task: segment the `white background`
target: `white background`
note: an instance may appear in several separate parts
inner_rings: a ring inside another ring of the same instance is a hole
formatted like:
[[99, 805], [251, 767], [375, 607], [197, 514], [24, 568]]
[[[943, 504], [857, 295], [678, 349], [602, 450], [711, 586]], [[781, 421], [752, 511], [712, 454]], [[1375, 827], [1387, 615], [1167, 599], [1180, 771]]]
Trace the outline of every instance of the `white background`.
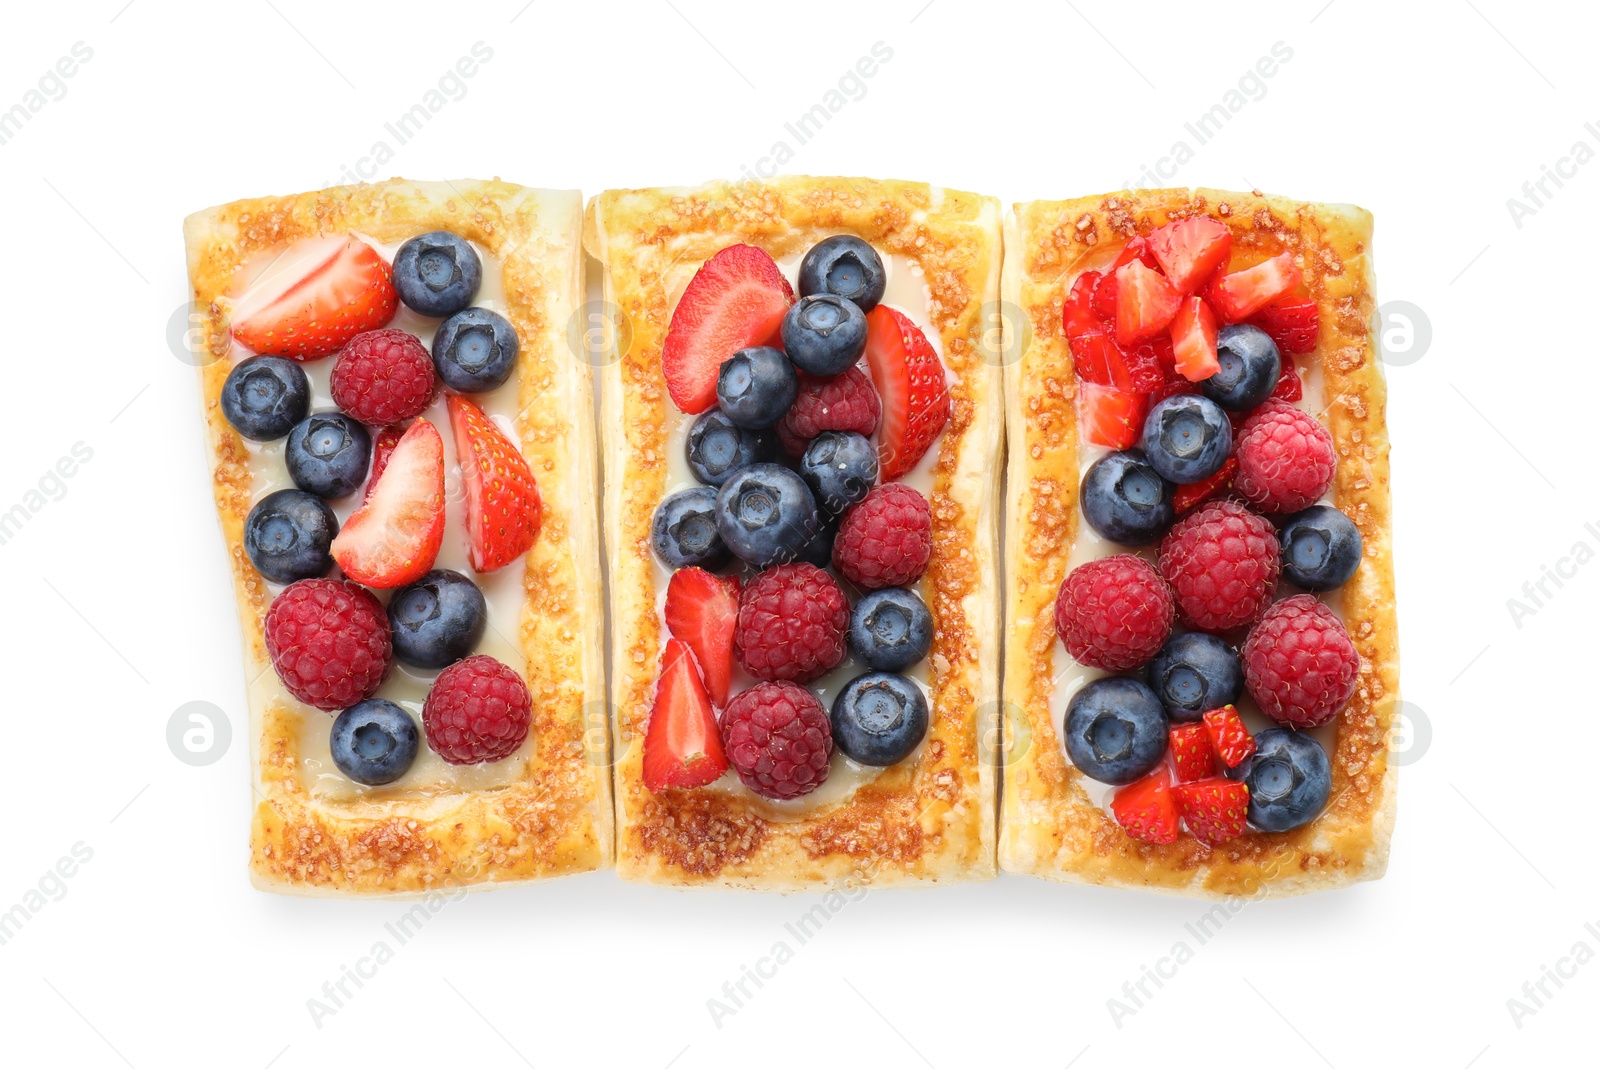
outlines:
[[[1195, 1064], [1500, 1066], [1591, 1062], [1600, 942], [1592, 809], [1596, 563], [1594, 283], [1600, 165], [1575, 166], [1539, 208], [1521, 190], [1583, 142], [1600, 149], [1594, 15], [1574, 4], [1297, 1], [1272, 4], [859, 3], [656, 0], [627, 8], [536, 0], [479, 5], [245, 0], [206, 6], [103, 0], [85, 5], [16, 5], [0, 38], [0, 110], [18, 102], [79, 41], [94, 54], [0, 151], [7, 412], [0, 462], [0, 512], [20, 503], [79, 441], [93, 452], [4, 545], [4, 847], [0, 851], [0, 912], [21, 901], [78, 842], [93, 855], [0, 951], [0, 1058], [10, 1064], [304, 1066], [382, 1059], [472, 1065], [972, 1064], [1143, 1065], [1160, 1056]], [[843, 910], [720, 1029], [706, 1003], [774, 946], [814, 899], [651, 890], [604, 873], [453, 901], [319, 1029], [306, 1003], [373, 948], [402, 905], [277, 899], [248, 887], [246, 713], [232, 596], [211, 504], [193, 372], [171, 352], [168, 321], [186, 297], [180, 219], [216, 202], [331, 185], [478, 40], [494, 56], [377, 177], [499, 177], [584, 190], [740, 177], [878, 41], [893, 55], [784, 170], [924, 179], [1022, 201], [1120, 188], [1185, 139], [1196, 153], [1169, 181], [1358, 203], [1376, 212], [1379, 299], [1413, 302], [1431, 321], [1431, 347], [1389, 370], [1404, 693], [1431, 740], [1408, 749], [1390, 872], [1384, 881], [1334, 893], [1245, 906], [1204, 946], [1186, 928], [1207, 910], [1201, 902], [1003, 877], [989, 884], [868, 895]], [[188, 701], [214, 702], [233, 723], [233, 746], [208, 768], [179, 763], [164, 738], [169, 716]], [[1198, 148], [1183, 126], [1220, 101], [1277, 41], [1293, 52], [1216, 137]], [[1107, 1005], [1182, 940], [1194, 953], [1119, 1028]], [[1585, 961], [1539, 1009], [1521, 990], [1582, 943]], [[1571, 575], [1518, 622], [1506, 602], [1558, 564]], [[1506, 204], [1514, 195], [1536, 209], [1517, 223]], [[1514, 1020], [1512, 997], [1537, 1011]]]

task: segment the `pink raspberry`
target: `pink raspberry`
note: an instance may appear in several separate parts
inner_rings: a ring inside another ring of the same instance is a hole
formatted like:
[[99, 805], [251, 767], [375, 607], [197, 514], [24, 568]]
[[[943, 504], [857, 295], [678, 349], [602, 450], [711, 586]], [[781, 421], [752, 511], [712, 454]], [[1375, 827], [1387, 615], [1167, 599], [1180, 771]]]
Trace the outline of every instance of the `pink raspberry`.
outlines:
[[735, 627], [735, 652], [739, 663], [750, 675], [763, 680], [792, 680], [805, 683], [832, 670], [844, 659], [850, 609], [846, 595], [832, 576], [810, 563], [791, 563], [768, 569], [751, 580], [741, 592]]
[[1131, 554], [1120, 554], [1084, 563], [1071, 571], [1061, 584], [1055, 606], [1056, 630], [1069, 654], [1081, 664], [1115, 673], [1140, 667], [1160, 650], [1171, 629], [1175, 605], [1166, 583], [1148, 562]]
[[1262, 711], [1280, 724], [1297, 729], [1315, 728], [1333, 719], [1355, 693], [1361, 661], [1347, 632], [1334, 612], [1310, 594], [1292, 596], [1272, 605], [1250, 632], [1240, 650], [1246, 685]]
[[529, 733], [531, 721], [531, 696], [522, 677], [508, 666], [487, 655], [473, 655], [451, 665], [439, 673], [424, 702], [422, 717], [429, 746], [450, 764], [472, 764], [503, 759], [518, 750]]
[[1180, 619], [1190, 628], [1221, 634], [1247, 625], [1265, 610], [1275, 594], [1280, 569], [1279, 544], [1271, 523], [1233, 500], [1210, 500], [1177, 523], [1163, 540], [1159, 555], [1159, 570], [1173, 590]]
[[338, 354], [330, 376], [332, 398], [339, 408], [364, 424], [386, 426], [417, 416], [428, 407], [438, 382], [431, 356], [416, 337], [403, 330], [381, 329], [359, 334], [349, 340]]
[[789, 682], [764, 682], [734, 697], [722, 715], [721, 728], [726, 757], [746, 787], [765, 798], [783, 800], [809, 794], [827, 779], [833, 745], [830, 720], [817, 698], [804, 688]]
[[1239, 465], [1232, 489], [1265, 513], [1278, 514], [1298, 511], [1318, 501], [1332, 485], [1337, 460], [1331, 435], [1312, 415], [1285, 401], [1269, 399], [1245, 420], [1235, 439], [1235, 456]]
[[264, 639], [272, 665], [283, 684], [296, 699], [325, 711], [336, 712], [368, 698], [377, 690], [393, 660], [391, 632], [384, 608], [370, 592], [350, 581], [312, 578], [293, 582], [280, 593], [269, 608], [264, 621]]
[[881, 402], [871, 380], [857, 368], [850, 368], [834, 378], [822, 378], [801, 373], [797, 397], [776, 428], [784, 450], [791, 456], [800, 457], [811, 440], [824, 431], [852, 431], [869, 437], [877, 427], [881, 414]]
[[930, 507], [926, 499], [914, 489], [899, 482], [874, 487], [862, 501], [845, 513], [834, 542], [832, 560], [836, 569], [855, 584], [869, 590], [904, 585], [921, 577], [927, 569], [932, 547]]

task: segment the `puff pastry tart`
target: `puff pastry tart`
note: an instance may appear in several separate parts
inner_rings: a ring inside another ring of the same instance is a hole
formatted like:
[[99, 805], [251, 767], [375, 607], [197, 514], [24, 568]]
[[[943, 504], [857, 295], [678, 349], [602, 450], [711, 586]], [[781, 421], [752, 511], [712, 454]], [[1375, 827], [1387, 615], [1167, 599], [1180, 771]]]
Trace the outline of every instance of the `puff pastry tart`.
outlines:
[[1001, 869], [1044, 877], [1204, 896], [1296, 894], [1376, 878], [1385, 870], [1395, 810], [1396, 768], [1388, 757], [1399, 697], [1384, 384], [1377, 358], [1371, 215], [1355, 207], [1297, 202], [1259, 194], [1175, 189], [1016, 205], [1006, 224], [1005, 299], [1018, 307], [1032, 338], [1005, 373], [1009, 431], [1004, 781], [999, 852]]
[[492, 182], [421, 183], [393, 181], [237, 202], [190, 215], [184, 229], [203, 363], [199, 373], [217, 508], [231, 561], [248, 675], [254, 802], [250, 871], [256, 886], [281, 893], [395, 895], [475, 888], [603, 868], [611, 861], [611, 814], [604, 725], [584, 721], [603, 702], [602, 611], [590, 366], [572, 356], [564, 339], [581, 288], [581, 196]]
[[784, 890], [989, 878], [995, 871], [992, 755], [998, 668], [996, 551], [1002, 417], [999, 361], [983, 345], [1000, 290], [1000, 218], [996, 200], [911, 182], [797, 177], [681, 190], [607, 191], [590, 202], [584, 242], [601, 264], [620, 342], [602, 373], [606, 524], [610, 565], [619, 872], [626, 878], [662, 884]]

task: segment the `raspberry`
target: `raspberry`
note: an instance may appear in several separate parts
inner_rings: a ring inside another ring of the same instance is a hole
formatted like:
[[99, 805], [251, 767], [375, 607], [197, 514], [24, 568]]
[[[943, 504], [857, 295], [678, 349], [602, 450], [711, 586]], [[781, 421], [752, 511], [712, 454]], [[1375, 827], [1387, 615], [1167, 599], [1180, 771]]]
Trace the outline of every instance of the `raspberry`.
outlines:
[[928, 501], [917, 491], [898, 482], [874, 487], [863, 500], [845, 513], [833, 546], [832, 562], [841, 574], [863, 588], [874, 589], [902, 586], [920, 577], [926, 571], [931, 555], [931, 513]]
[[829, 718], [818, 699], [804, 688], [789, 682], [764, 682], [734, 697], [724, 712], [721, 723], [723, 743], [729, 762], [747, 788], [766, 798], [780, 800], [799, 797], [812, 791], [827, 779], [833, 745]]
[[488, 655], [475, 655], [454, 663], [439, 673], [424, 702], [422, 717], [429, 747], [451, 764], [470, 764], [500, 760], [517, 751], [528, 735], [531, 721], [531, 696], [520, 674]]
[[363, 423], [374, 426], [385, 426], [419, 415], [430, 403], [436, 384], [436, 375], [431, 356], [416, 337], [402, 330], [380, 329], [359, 334], [346, 343], [337, 356], [330, 378], [332, 398], [340, 409]]
[[1061, 584], [1055, 606], [1056, 630], [1069, 654], [1079, 663], [1114, 673], [1140, 667], [1160, 650], [1168, 635], [1174, 616], [1173, 597], [1159, 574], [1148, 562], [1131, 554], [1120, 554], [1084, 563], [1068, 574]]
[[1161, 542], [1158, 568], [1173, 590], [1180, 619], [1191, 628], [1217, 634], [1248, 625], [1264, 611], [1274, 596], [1280, 569], [1279, 546], [1273, 525], [1234, 500], [1209, 501], [1176, 524]]
[[877, 427], [881, 414], [881, 403], [871, 380], [858, 368], [853, 367], [830, 380], [801, 373], [797, 397], [778, 425], [777, 430], [784, 450], [793, 457], [802, 455], [811, 439], [825, 431], [852, 431], [869, 437]]
[[1239, 466], [1233, 487], [1243, 497], [1265, 513], [1285, 513], [1297, 511], [1315, 503], [1332, 485], [1336, 461], [1331, 435], [1313, 416], [1285, 401], [1268, 399], [1244, 423], [1236, 436], [1235, 453]]
[[391, 630], [383, 607], [370, 592], [350, 581], [313, 578], [300, 580], [286, 587], [271, 604], [264, 621], [265, 644], [275, 671], [289, 692], [302, 702], [327, 712], [339, 711], [370, 697], [378, 688], [392, 662]]
[[805, 562], [777, 566], [757, 575], [741, 592], [735, 634], [735, 652], [740, 665], [751, 675], [761, 680], [811, 681], [836, 667], [843, 660], [850, 612], [847, 598], [835, 579], [816, 566]]
[[1251, 630], [1240, 650], [1246, 685], [1262, 711], [1278, 723], [1297, 729], [1309, 729], [1326, 723], [1338, 713], [1353, 695], [1358, 681], [1359, 657], [1341, 621], [1329, 608], [1307, 593], [1284, 599], [1271, 607]]

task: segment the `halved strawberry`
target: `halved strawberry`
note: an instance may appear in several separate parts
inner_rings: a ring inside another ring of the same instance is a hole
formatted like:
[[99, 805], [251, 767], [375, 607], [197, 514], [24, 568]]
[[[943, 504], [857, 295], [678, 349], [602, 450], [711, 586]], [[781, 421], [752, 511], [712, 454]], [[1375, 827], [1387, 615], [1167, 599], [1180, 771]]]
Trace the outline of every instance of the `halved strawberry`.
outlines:
[[1254, 741], [1235, 707], [1231, 704], [1204, 712], [1202, 722], [1210, 741], [1212, 749], [1220, 760], [1229, 768], [1236, 767], [1255, 752], [1256, 748]]
[[1214, 768], [1214, 756], [1205, 726], [1201, 723], [1184, 723], [1173, 725], [1169, 730], [1169, 751], [1172, 756], [1176, 782], [1183, 783], [1203, 779], [1212, 775]]
[[432, 568], [442, 543], [445, 526], [443, 443], [438, 431], [427, 419], [418, 419], [395, 445], [392, 456], [369, 490], [364, 503], [345, 523], [331, 544], [331, 553], [348, 578], [368, 587], [387, 590], [419, 580]]
[[397, 424], [382, 428], [373, 439], [372, 456], [364, 499], [370, 499], [382, 473], [389, 461], [396, 446], [405, 433], [406, 428]]
[[709, 784], [729, 768], [712, 705], [692, 650], [684, 641], [674, 638], [667, 642], [643, 745], [642, 760], [643, 781], [648, 790], [658, 793], [671, 788], [692, 788]]
[[1092, 301], [1094, 310], [1108, 326], [1114, 326], [1116, 320], [1117, 294], [1116, 271], [1126, 264], [1138, 260], [1145, 266], [1153, 270], [1159, 269], [1159, 264], [1152, 253], [1145, 238], [1135, 237], [1126, 243], [1105, 275], [1099, 281], [1094, 291]]
[[1316, 303], [1308, 297], [1296, 297], [1291, 295], [1266, 306], [1253, 317], [1252, 322], [1270, 335], [1282, 354], [1308, 354], [1315, 351], [1319, 337], [1319, 315]]
[[1174, 352], [1176, 369], [1187, 381], [1198, 382], [1217, 373], [1221, 369], [1217, 354], [1217, 323], [1212, 311], [1201, 297], [1190, 296], [1183, 299], [1178, 312], [1171, 323], [1170, 334]]
[[1174, 842], [1177, 838], [1179, 813], [1171, 788], [1171, 773], [1163, 763], [1145, 777], [1117, 790], [1111, 803], [1111, 811], [1118, 824], [1132, 837], [1142, 841], [1161, 844]]
[[1079, 423], [1090, 443], [1113, 449], [1130, 449], [1139, 439], [1147, 408], [1146, 394], [1123, 390], [1090, 382], [1079, 383], [1077, 399]]
[[1270, 398], [1296, 403], [1303, 398], [1303, 384], [1292, 357], [1284, 356], [1279, 379]]
[[491, 572], [519, 558], [534, 544], [542, 520], [542, 505], [537, 483], [522, 453], [474, 402], [454, 394], [447, 394], [447, 405], [455, 443], [456, 455], [466, 492], [466, 523], [469, 563], [477, 573]]
[[1162, 275], [1139, 260], [1133, 260], [1117, 269], [1115, 276], [1117, 284], [1116, 313], [1116, 340], [1123, 346], [1132, 345], [1165, 332], [1179, 308], [1180, 295]]
[[1206, 298], [1220, 319], [1227, 323], [1242, 322], [1291, 291], [1301, 283], [1301, 274], [1289, 252], [1284, 252], [1254, 266], [1227, 274], [1218, 275], [1207, 285]]
[[1172, 789], [1175, 794], [1179, 811], [1191, 834], [1201, 841], [1213, 845], [1227, 841], [1244, 833], [1249, 795], [1248, 786], [1244, 782], [1215, 777], [1194, 782], [1175, 785]]
[[688, 284], [674, 311], [662, 352], [662, 369], [673, 403], [686, 414], [699, 414], [716, 404], [716, 381], [721, 364], [741, 348], [776, 343], [783, 317], [794, 300], [792, 288], [768, 253], [751, 245], [738, 244], [723, 248], [702, 265]]
[[1184, 295], [1195, 293], [1227, 258], [1231, 249], [1232, 236], [1228, 226], [1207, 216], [1198, 216], [1169, 222], [1150, 233], [1148, 241], [1150, 248], [1172, 286]]
[[1175, 514], [1181, 516], [1203, 502], [1215, 496], [1231, 486], [1232, 481], [1238, 469], [1237, 457], [1230, 456], [1219, 470], [1200, 482], [1180, 485], [1175, 488], [1172, 501]]
[[733, 666], [734, 633], [739, 604], [739, 579], [735, 575], [723, 579], [701, 568], [690, 567], [676, 570], [669, 581], [664, 609], [665, 621], [671, 634], [689, 645], [702, 671], [713, 704], [720, 708], [728, 702]]
[[951, 410], [943, 364], [922, 331], [902, 313], [881, 303], [867, 315], [868, 331], [865, 354], [873, 381], [882, 402], [882, 415], [877, 434], [881, 481], [890, 482], [914, 468], [947, 422]]
[[285, 290], [258, 308], [248, 292], [240, 301], [231, 333], [238, 341], [256, 353], [308, 360], [334, 353], [357, 334], [384, 326], [392, 317], [398, 304], [390, 266], [372, 247], [352, 236], [339, 243], [327, 243], [327, 248], [305, 261], [306, 272]]

